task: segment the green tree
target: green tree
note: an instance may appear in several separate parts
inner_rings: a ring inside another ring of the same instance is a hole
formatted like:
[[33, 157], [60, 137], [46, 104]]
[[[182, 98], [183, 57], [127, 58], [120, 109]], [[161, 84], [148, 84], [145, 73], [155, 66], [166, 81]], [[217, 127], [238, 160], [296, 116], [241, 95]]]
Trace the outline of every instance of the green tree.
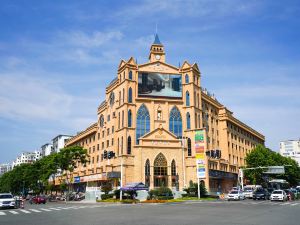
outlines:
[[[270, 175], [271, 178], [277, 178], [286, 179], [291, 185], [295, 185], [299, 182], [300, 178], [300, 170], [298, 165], [296, 161], [290, 158], [286, 158], [275, 152], [259, 144], [254, 150], [247, 154], [246, 159], [247, 168], [253, 168], [271, 166], [285, 166], [285, 174], [275, 175]], [[245, 177], [250, 180], [251, 183], [256, 184], [261, 184], [266, 185], [263, 178], [263, 174], [267, 169], [262, 169], [249, 170], [245, 170]]]
[[80, 146], [72, 146], [61, 149], [59, 153], [57, 153], [57, 156], [55, 160], [55, 163], [57, 163], [57, 167], [61, 174], [60, 179], [61, 183], [66, 183], [67, 185], [67, 192], [69, 192], [70, 188], [71, 181], [74, 179], [73, 174], [74, 170], [76, 169], [78, 164], [82, 164], [84, 167], [89, 161], [89, 155], [87, 154], [87, 150], [83, 148]]

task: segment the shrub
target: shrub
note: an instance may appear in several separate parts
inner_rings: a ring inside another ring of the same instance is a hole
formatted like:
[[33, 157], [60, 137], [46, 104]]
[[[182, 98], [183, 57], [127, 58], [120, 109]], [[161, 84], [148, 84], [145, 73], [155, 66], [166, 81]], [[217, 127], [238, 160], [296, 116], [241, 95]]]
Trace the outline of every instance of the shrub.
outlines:
[[[182, 197], [197, 197], [198, 195], [198, 184], [196, 183], [194, 183], [191, 181], [190, 180], [189, 187], [183, 190], [187, 192], [186, 196], [184, 196], [185, 194], [182, 195]], [[207, 195], [207, 191], [205, 187], [201, 182], [200, 185], [200, 197], [208, 196]]]
[[101, 186], [101, 191], [105, 193], [106, 194], [108, 194], [111, 190], [112, 192], [112, 187], [111, 183], [108, 182], [104, 184]]
[[157, 189], [150, 190], [149, 195], [150, 199], [156, 199], [165, 200], [172, 199], [174, 198], [172, 193], [171, 189], [170, 189], [166, 187], [161, 187]]
[[101, 197], [102, 201], [103, 200], [109, 199], [114, 197], [114, 194], [102, 194]]

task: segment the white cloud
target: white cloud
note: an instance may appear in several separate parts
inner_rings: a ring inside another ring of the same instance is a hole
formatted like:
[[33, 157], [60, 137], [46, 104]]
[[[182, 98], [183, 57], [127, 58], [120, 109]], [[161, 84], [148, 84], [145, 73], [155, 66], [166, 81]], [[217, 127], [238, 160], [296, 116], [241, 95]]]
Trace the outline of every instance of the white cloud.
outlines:
[[166, 18], [170, 17], [178, 17], [182, 16], [189, 17], [203, 17], [218, 18], [234, 14], [247, 14], [252, 13], [254, 9], [258, 7], [258, 2], [243, 2], [241, 5], [241, 2], [236, 0], [226, 1], [199, 0], [190, 0], [186, 1], [176, 0], [166, 0], [162, 1], [156, 0], [148, 0], [137, 3], [130, 6], [126, 7], [121, 10], [116, 12], [116, 16], [121, 16], [126, 20], [136, 18], [147, 14], [148, 18], [154, 15], [161, 15]]
[[111, 41], [120, 40], [122, 39], [123, 35], [120, 31], [113, 31], [105, 32], [95, 31], [90, 34], [82, 32], [83, 31], [72, 31], [68, 32], [60, 32], [58, 36], [58, 42], [61, 42], [61, 44], [65, 45], [75, 46], [73, 47], [92, 48], [99, 47]]
[[72, 102], [72, 97], [59, 88], [53, 87], [51, 83], [47, 83], [44, 81], [34, 79], [25, 74], [24, 75], [8, 74], [1, 74], [0, 93], [0, 116], [16, 119], [50, 119], [55, 120], [60, 117], [67, 115], [69, 112], [69, 108]]

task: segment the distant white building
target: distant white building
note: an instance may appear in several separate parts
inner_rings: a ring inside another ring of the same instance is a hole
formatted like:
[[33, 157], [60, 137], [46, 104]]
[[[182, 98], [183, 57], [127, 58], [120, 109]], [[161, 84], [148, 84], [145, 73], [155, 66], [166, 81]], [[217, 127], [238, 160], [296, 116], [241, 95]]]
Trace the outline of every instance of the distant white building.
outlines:
[[42, 157], [50, 155], [53, 151], [53, 144], [49, 143], [47, 143], [42, 146], [41, 147], [41, 151]]
[[15, 161], [13, 161], [12, 166], [12, 168], [19, 165], [23, 164], [27, 164], [32, 163], [40, 159], [41, 157], [42, 159], [42, 155], [41, 151], [37, 151], [37, 150], [33, 152], [22, 152], [22, 154], [21, 155], [17, 157]]
[[0, 164], [0, 176], [9, 171], [12, 170], [12, 164], [6, 163], [4, 164]]
[[65, 144], [66, 140], [67, 140], [73, 137], [74, 136], [68, 135], [60, 135], [56, 136], [55, 138], [53, 138], [52, 142], [53, 140], [53, 152], [57, 152], [56, 153], [60, 151], [61, 149], [65, 147]]
[[289, 157], [297, 161], [300, 167], [300, 139], [298, 140], [289, 140], [280, 142], [280, 153], [282, 156]]
[[17, 157], [15, 161], [13, 161], [13, 167], [21, 165], [21, 164], [32, 163], [35, 161], [36, 161], [36, 153], [34, 152], [22, 152], [22, 154], [21, 155]]

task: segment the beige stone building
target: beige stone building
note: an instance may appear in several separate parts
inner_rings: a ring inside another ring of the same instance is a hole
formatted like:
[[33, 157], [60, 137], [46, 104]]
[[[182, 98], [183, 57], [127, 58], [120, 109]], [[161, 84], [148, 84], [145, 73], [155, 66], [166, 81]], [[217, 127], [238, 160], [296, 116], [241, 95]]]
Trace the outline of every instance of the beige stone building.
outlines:
[[90, 164], [85, 167], [79, 165], [74, 174], [74, 188], [99, 187], [102, 182], [112, 181], [118, 187], [122, 178], [122, 185], [133, 182], [142, 182], [148, 185], [151, 189], [162, 185], [181, 190], [189, 185], [189, 181], [197, 182], [195, 150], [195, 131], [200, 130], [205, 130], [205, 178], [201, 179], [205, 184], [209, 192], [225, 191], [236, 185], [238, 168], [245, 165], [245, 156], [258, 144], [264, 144], [264, 136], [240, 121], [234, 117], [232, 112], [219, 102], [201, 86], [201, 73], [197, 64], [191, 64], [185, 61], [180, 68], [167, 63], [164, 47], [156, 34], [155, 40], [150, 48], [149, 61], [143, 64], [137, 64], [132, 56], [128, 61], [121, 60], [116, 78], [112, 80], [105, 90], [105, 99], [99, 106], [97, 112], [97, 122], [93, 124], [84, 131], [69, 139], [66, 146], [79, 145], [87, 149], [90, 155]]

